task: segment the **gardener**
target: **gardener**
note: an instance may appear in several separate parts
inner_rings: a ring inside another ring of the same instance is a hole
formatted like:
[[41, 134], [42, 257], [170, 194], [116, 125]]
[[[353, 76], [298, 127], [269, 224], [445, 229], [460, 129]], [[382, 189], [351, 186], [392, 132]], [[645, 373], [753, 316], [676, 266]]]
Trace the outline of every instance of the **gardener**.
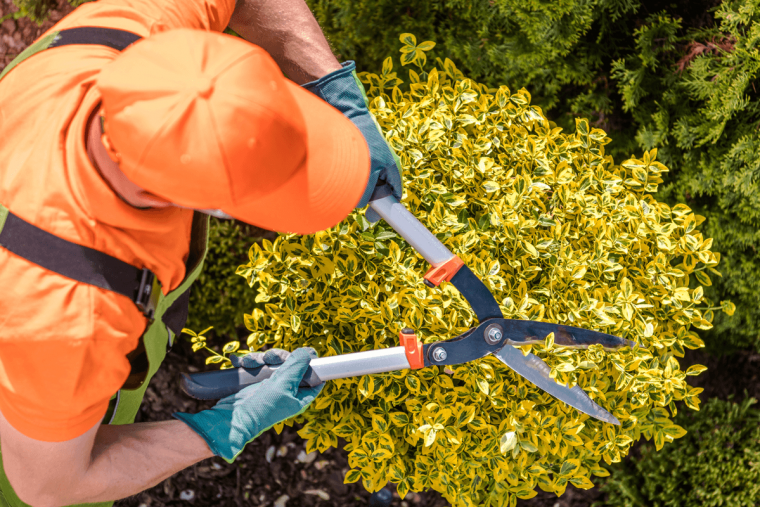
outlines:
[[[188, 287], [197, 276], [205, 256], [207, 213], [224, 214], [263, 228], [307, 234], [336, 225], [354, 208], [366, 205], [379, 177], [392, 185], [398, 198], [401, 190], [398, 163], [367, 110], [352, 64], [338, 64], [304, 0], [140, 0], [101, 0], [78, 7], [19, 57], [0, 76], [0, 387], [1, 505], [57, 506], [90, 502], [106, 503], [143, 491], [182, 469], [215, 454], [231, 462], [251, 440], [266, 429], [304, 410], [322, 388], [298, 388], [314, 350], [274, 351], [234, 359], [235, 365], [283, 364], [271, 379], [246, 389], [197, 414], [174, 414], [178, 420], [133, 424], [145, 389], [187, 317]], [[247, 41], [218, 33], [229, 25]]]

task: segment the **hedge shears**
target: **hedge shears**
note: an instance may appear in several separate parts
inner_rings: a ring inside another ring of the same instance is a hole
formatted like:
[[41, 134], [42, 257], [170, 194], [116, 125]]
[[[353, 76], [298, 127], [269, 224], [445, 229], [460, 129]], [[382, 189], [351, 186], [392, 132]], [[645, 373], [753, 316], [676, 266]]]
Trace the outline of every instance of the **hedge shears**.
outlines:
[[[452, 283], [471, 306], [480, 324], [453, 339], [423, 344], [412, 329], [406, 328], [400, 331], [400, 346], [318, 358], [311, 361], [310, 370], [305, 376], [302, 385], [314, 386], [328, 380], [435, 366], [449, 366], [470, 362], [491, 354], [517, 373], [549, 394], [582, 412], [604, 422], [621, 425], [615, 417], [597, 404], [577, 385], [571, 388], [554, 380], [550, 375], [550, 367], [533, 353], [525, 355], [517, 347], [528, 344], [542, 343], [547, 335], [554, 333], [555, 344], [566, 347], [585, 348], [593, 344], [600, 344], [606, 349], [633, 347], [634, 342], [615, 336], [590, 330], [537, 321], [505, 319], [495, 299], [487, 287], [464, 263], [461, 259], [450, 251], [391, 194], [388, 186], [378, 186], [369, 206], [418, 252], [432, 266], [424, 276], [424, 284], [434, 288], [444, 281]], [[276, 371], [276, 367], [262, 366], [254, 369], [236, 368], [182, 375], [181, 386], [188, 395], [198, 399], [220, 399], [268, 378]]]

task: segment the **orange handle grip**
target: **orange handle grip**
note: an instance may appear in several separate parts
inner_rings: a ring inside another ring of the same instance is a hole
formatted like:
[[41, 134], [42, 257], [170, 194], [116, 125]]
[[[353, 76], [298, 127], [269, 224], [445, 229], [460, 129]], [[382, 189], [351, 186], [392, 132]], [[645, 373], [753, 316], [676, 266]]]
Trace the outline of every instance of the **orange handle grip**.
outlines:
[[400, 331], [400, 345], [404, 347], [407, 359], [411, 369], [419, 369], [424, 367], [424, 363], [422, 343], [417, 337], [413, 330], [405, 328]]
[[454, 256], [443, 264], [430, 268], [424, 276], [425, 283], [430, 287], [437, 286], [444, 280], [449, 281], [461, 268], [464, 264], [460, 257]]

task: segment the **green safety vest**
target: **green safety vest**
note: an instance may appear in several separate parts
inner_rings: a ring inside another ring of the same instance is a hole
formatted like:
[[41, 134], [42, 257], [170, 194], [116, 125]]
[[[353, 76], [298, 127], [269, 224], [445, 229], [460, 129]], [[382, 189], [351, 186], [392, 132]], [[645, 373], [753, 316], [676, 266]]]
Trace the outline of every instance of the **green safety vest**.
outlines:
[[[150, 380], [157, 371], [174, 339], [180, 332], [186, 321], [189, 299], [189, 288], [201, 271], [207, 250], [209, 216], [195, 211], [192, 224], [190, 251], [186, 265], [186, 276], [179, 287], [164, 296], [156, 277], [149, 270], [137, 268], [98, 251], [72, 243], [44, 231], [22, 220], [0, 203], [0, 246], [32, 262], [69, 278], [110, 290], [131, 298], [146, 317], [146, 329], [141, 337], [137, 348], [127, 356], [130, 360], [131, 372], [124, 386], [111, 398], [108, 410], [103, 420], [104, 424], [133, 424]], [[53, 32], [30, 46], [8, 65], [0, 75], [0, 79], [24, 60], [41, 51], [70, 44], [99, 44], [122, 50], [141, 37], [126, 31], [94, 27], [80, 27]], [[15, 494], [2, 467], [2, 455], [0, 451], [0, 507], [30, 507]], [[109, 507], [113, 501], [86, 505]]]

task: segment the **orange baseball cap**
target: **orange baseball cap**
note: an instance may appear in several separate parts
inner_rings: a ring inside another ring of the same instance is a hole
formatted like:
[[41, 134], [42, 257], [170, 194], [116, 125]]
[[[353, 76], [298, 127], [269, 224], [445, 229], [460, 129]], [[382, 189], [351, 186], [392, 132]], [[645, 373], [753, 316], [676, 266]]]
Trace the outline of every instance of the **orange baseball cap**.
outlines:
[[358, 129], [334, 107], [284, 77], [276, 63], [263, 48], [225, 34], [180, 28], [153, 35], [130, 46], [103, 68], [97, 79], [105, 117], [104, 128], [109, 150], [126, 177], [141, 188], [183, 207], [220, 210], [236, 219], [267, 229], [305, 234], [329, 228], [343, 220], [357, 204], [368, 183], [370, 162], [368, 146]]

